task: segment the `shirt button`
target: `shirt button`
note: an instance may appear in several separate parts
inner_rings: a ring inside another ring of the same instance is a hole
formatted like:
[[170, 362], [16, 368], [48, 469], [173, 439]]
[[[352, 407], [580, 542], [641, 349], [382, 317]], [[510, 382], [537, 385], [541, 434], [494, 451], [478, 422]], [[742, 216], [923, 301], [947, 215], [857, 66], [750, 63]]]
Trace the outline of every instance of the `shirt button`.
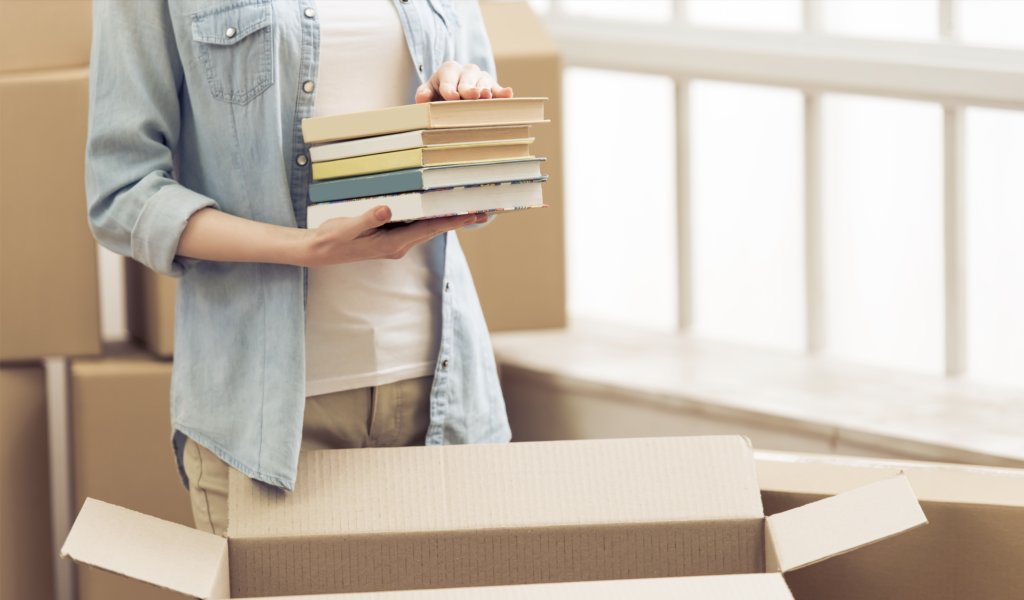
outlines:
[[306, 165], [308, 161], [307, 157], [303, 154], [299, 154], [296, 159], [296, 163], [300, 166], [304, 166]]
[[225, 34], [227, 38], [234, 38], [237, 32], [236, 28], [232, 27], [230, 27], [226, 30]]
[[446, 282], [445, 285], [445, 291], [449, 291], [450, 289], [450, 282]]
[[307, 93], [311, 93], [314, 91], [315, 87], [315, 83], [312, 81], [306, 81], [303, 85], [303, 90]]
[[304, 12], [304, 15], [308, 18], [314, 18], [316, 14], [316, 11], [312, 8], [306, 8]]
[[446, 360], [443, 360], [441, 365], [442, 369], [447, 369], [449, 364], [449, 360], [445, 359]]
[[418, 66], [419, 73], [420, 72], [422, 73], [424, 70], [423, 66], [424, 65], [420, 64]]

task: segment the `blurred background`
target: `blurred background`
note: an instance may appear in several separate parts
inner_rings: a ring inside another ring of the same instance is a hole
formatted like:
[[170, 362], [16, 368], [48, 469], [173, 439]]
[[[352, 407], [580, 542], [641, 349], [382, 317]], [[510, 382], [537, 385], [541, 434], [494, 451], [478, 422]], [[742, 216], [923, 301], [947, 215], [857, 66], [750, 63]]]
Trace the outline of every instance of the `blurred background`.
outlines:
[[[1024, 0], [542, 0], [528, 2], [481, 2], [501, 81], [522, 96], [547, 96], [550, 123], [536, 127], [535, 155], [548, 157], [545, 197], [551, 208], [502, 217], [485, 229], [460, 233], [493, 337], [515, 441], [663, 435], [744, 434], [762, 451], [826, 454], [1024, 468]], [[87, 230], [82, 163], [86, 131], [91, 3], [86, 0], [0, 0], [0, 532], [0, 595], [4, 600], [162, 598], [175, 596], [53, 559], [73, 516], [88, 496], [191, 526], [191, 510], [170, 455], [169, 386], [172, 361], [175, 281], [98, 247]]]

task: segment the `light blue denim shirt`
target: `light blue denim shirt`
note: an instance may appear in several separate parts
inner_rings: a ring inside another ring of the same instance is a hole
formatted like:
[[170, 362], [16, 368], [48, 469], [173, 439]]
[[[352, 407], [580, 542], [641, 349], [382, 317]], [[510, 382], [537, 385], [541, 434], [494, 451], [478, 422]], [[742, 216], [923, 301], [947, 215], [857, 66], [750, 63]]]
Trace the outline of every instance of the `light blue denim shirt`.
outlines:
[[[179, 466], [183, 437], [187, 435], [248, 476], [290, 490], [294, 488], [305, 399], [304, 319], [305, 269], [287, 265], [202, 261], [175, 256], [179, 237], [192, 213], [209, 206], [243, 218], [289, 227], [305, 227], [310, 169], [299, 123], [313, 116], [316, 93], [303, 92], [303, 83], [317, 80], [320, 36], [314, 0], [97, 0], [94, 4], [94, 28], [91, 61], [89, 134], [85, 159], [90, 225], [100, 244], [179, 280], [170, 411]], [[511, 438], [488, 332], [467, 263], [454, 232], [432, 246], [439, 254], [433, 262], [443, 271], [442, 335], [431, 400], [427, 445], [504, 442]], [[473, 63], [494, 75], [493, 57], [477, 3], [460, 0], [394, 0], [418, 75], [408, 95], [446, 60]], [[351, 82], [365, 89], [371, 82]]]

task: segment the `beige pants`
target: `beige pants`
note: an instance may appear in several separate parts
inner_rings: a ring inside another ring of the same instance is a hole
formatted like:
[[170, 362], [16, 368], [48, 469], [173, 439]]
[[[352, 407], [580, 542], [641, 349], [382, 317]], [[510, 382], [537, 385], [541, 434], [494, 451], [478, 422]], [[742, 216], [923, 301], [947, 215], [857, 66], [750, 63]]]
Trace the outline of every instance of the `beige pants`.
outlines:
[[[303, 419], [301, 450], [345, 449], [351, 448], [412, 446], [424, 444], [429, 420], [429, 398], [434, 376], [429, 376], [376, 387], [363, 388], [307, 398]], [[184, 467], [189, 480], [192, 509], [197, 529], [219, 535], [226, 531], [228, 523], [228, 478], [232, 468], [210, 451], [188, 438], [184, 450]]]

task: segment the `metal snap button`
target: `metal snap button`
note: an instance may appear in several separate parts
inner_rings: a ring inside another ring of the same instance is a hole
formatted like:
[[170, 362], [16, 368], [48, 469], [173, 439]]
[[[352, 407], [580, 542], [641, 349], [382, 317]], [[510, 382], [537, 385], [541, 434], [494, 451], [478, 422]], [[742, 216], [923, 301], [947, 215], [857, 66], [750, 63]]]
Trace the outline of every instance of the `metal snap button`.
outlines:
[[312, 81], [306, 81], [303, 85], [303, 90], [307, 93], [311, 93], [314, 91], [315, 87], [315, 83]]
[[447, 282], [445, 284], [445, 291], [449, 291], [450, 289], [450, 284], [451, 283]]
[[422, 72], [424, 71], [423, 64], [419, 64], [418, 67], [419, 72], [423, 73]]
[[443, 360], [441, 365], [442, 369], [447, 369], [449, 364], [449, 362], [446, 358], [445, 360]]
[[316, 14], [316, 11], [312, 8], [306, 8], [304, 12], [304, 15], [308, 18], [314, 18]]
[[303, 154], [304, 155], [298, 155], [296, 159], [297, 164], [300, 166], [305, 166], [308, 162], [308, 161], [307, 157]]
[[230, 27], [226, 30], [225, 34], [227, 38], [234, 38], [237, 32], [236, 28], [232, 27]]

